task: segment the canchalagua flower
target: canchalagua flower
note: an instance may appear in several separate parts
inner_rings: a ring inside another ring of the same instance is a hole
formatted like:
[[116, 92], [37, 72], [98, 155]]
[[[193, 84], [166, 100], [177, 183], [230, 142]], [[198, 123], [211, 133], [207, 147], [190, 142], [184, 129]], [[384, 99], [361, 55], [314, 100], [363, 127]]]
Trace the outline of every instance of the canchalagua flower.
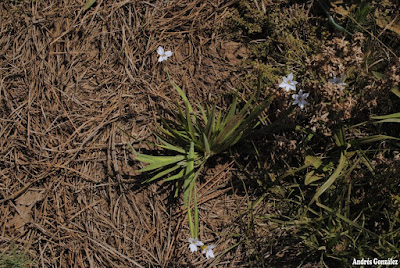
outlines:
[[164, 48], [160, 46], [159, 46], [157, 50], [157, 52], [160, 57], [158, 58], [158, 62], [161, 62], [168, 59], [168, 57], [172, 56], [173, 52], [169, 51], [164, 51]]
[[299, 90], [298, 94], [293, 94], [292, 97], [294, 100], [293, 106], [297, 104], [302, 110], [304, 107], [306, 103], [307, 105], [307, 101], [305, 100], [309, 95], [309, 93], [303, 93], [303, 91], [301, 90]]
[[296, 85], [298, 82], [293, 80], [293, 73], [291, 73], [286, 77], [282, 77], [283, 82], [278, 86], [282, 88], [284, 88], [288, 93], [291, 89], [292, 90], [296, 91]]
[[188, 241], [190, 244], [189, 243], [189, 248], [192, 253], [197, 251], [197, 247], [199, 246], [201, 247], [205, 245], [199, 240], [197, 239], [199, 238], [192, 239], [194, 238], [189, 238]]

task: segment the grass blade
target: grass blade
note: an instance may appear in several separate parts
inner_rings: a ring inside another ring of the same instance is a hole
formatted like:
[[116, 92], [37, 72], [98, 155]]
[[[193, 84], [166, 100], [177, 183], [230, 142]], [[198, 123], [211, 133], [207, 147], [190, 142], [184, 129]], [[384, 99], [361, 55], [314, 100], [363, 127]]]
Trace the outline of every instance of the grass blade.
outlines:
[[149, 179], [144, 181], [143, 183], [148, 183], [160, 178], [176, 170], [181, 167], [178, 165], [176, 165], [172, 167], [156, 174], [156, 175]]
[[400, 118], [400, 113], [393, 113], [393, 114], [378, 116], [370, 117], [373, 119], [378, 119], [376, 120], [383, 119], [398, 118]]
[[208, 138], [212, 138], [210, 137], [213, 132], [213, 127], [215, 124], [215, 111], [216, 107], [217, 106], [213, 105], [212, 109], [208, 116], [208, 120], [206, 126], [204, 130], [204, 132], [207, 137]]
[[317, 191], [312, 199], [310, 203], [310, 205], [333, 184], [340, 175], [346, 163], [346, 158], [344, 154], [342, 153], [340, 157], [339, 163], [338, 166], [335, 171], [330, 177]]
[[166, 182], [175, 180], [179, 179], [184, 176], [184, 169], [182, 169], [179, 173], [163, 180], [163, 182]]
[[400, 98], [400, 94], [399, 87], [395, 86], [397, 87], [395, 87], [391, 90], [396, 96]]
[[167, 166], [169, 165], [183, 160], [186, 157], [183, 155], [179, 155], [175, 156], [172, 156], [162, 161], [154, 162], [147, 166], [137, 171], [140, 172], [144, 172], [153, 170], [157, 169], [161, 167]]
[[173, 145], [163, 140], [163, 139], [156, 135], [159, 140], [163, 145], [159, 145], [159, 143], [157, 146], [165, 149], [174, 151], [184, 154], [187, 152], [184, 149]]
[[203, 132], [203, 139], [205, 151], [208, 156], [212, 155], [211, 154], [210, 146], [207, 138], [205, 134]]
[[380, 141], [388, 139], [396, 140], [400, 140], [400, 138], [392, 137], [393, 136], [381, 135], [373, 135], [368, 137], [367, 137], [356, 140], [355, 141], [360, 143], [362, 144], [366, 143], [370, 143], [378, 141]]
[[206, 124], [208, 123], [207, 119], [208, 120], [206, 113], [204, 109], [198, 101], [198, 106], [200, 110], [201, 114], [203, 118], [204, 123]]
[[199, 229], [199, 219], [197, 203], [197, 194], [196, 185], [194, 182], [193, 191], [194, 211], [194, 237], [198, 237]]
[[174, 88], [178, 93], [184, 101], [186, 106], [188, 106], [190, 113], [194, 112], [193, 111], [193, 109], [188, 100], [185, 94], [182, 90], [171, 78], [168, 71], [167, 72], [167, 76], [171, 84], [172, 84]]
[[186, 106], [186, 117], [188, 130], [189, 134], [194, 142], [198, 141], [197, 140], [197, 136], [196, 138], [195, 133], [192, 120], [191, 118], [190, 111], [188, 106]]
[[316, 202], [316, 205], [320, 207], [333, 214], [342, 220], [351, 225], [354, 227], [359, 228], [357, 229], [362, 230], [372, 235], [372, 236], [379, 237], [378, 235], [371, 231], [357, 224], [356, 222], [349, 219], [345, 217], [337, 212], [336, 213], [330, 208], [318, 202]]
[[189, 204], [189, 195], [191, 187], [190, 187], [192, 179], [193, 179], [194, 175], [194, 144], [195, 143], [191, 142], [189, 151], [188, 153], [186, 170], [184, 184], [184, 201], [186, 206], [190, 205]]

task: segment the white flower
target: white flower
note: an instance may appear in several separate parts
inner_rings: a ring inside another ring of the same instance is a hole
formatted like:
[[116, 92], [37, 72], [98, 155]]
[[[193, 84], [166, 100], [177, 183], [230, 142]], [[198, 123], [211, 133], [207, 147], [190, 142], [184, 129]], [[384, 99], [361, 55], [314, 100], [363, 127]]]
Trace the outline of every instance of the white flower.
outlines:
[[329, 83], [330, 81], [330, 83], [342, 86], [346, 86], [347, 84], [343, 82], [344, 77], [339, 78], [335, 77], [332, 77], [334, 78], [328, 80]]
[[283, 81], [279, 86], [279, 87], [284, 88], [288, 93], [291, 90], [296, 90], [296, 84], [298, 83], [297, 81], [293, 81], [293, 73], [291, 73], [286, 77], [282, 77]]
[[302, 90], [299, 90], [298, 94], [293, 94], [292, 97], [295, 100], [293, 104], [294, 105], [298, 104], [298, 106], [302, 109], [303, 109], [305, 104], [307, 104], [307, 101], [305, 100], [309, 95], [309, 93], [304, 93], [304, 95]]
[[204, 245], [200, 240], [197, 239], [199, 238], [193, 239], [194, 238], [189, 238], [188, 241], [190, 244], [189, 243], [189, 248], [192, 253], [197, 251], [197, 247], [200, 246], [200, 247]]
[[158, 62], [161, 62], [168, 59], [168, 57], [172, 56], [173, 52], [169, 51], [164, 51], [164, 48], [160, 46], [159, 46], [157, 50], [157, 52], [160, 56], [158, 60]]
[[203, 249], [202, 253], [204, 254], [204, 253], [206, 254], [206, 258], [209, 259], [209, 258], [213, 258], [215, 257], [213, 251], [213, 249], [217, 246], [213, 245], [208, 245], [210, 246], [202, 246], [201, 248]]

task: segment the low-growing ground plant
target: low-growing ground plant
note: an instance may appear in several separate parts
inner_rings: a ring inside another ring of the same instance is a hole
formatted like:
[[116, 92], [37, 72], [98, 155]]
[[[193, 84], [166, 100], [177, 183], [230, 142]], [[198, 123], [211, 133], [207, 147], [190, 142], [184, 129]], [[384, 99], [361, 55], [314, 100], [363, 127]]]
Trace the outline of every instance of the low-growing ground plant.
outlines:
[[197, 104], [198, 112], [193, 108], [182, 89], [172, 80], [167, 72], [168, 77], [172, 85], [184, 102], [184, 109], [178, 104], [169, 110], [170, 117], [160, 117], [161, 124], [158, 128], [160, 132], [156, 135], [159, 142], [155, 146], [163, 150], [165, 155], [161, 156], [155, 156], [139, 153], [131, 146], [132, 151], [136, 154], [136, 159], [148, 165], [137, 171], [141, 173], [146, 172], [152, 173], [151, 177], [142, 183], [148, 183], [160, 179], [166, 182], [175, 181], [175, 197], [178, 197], [179, 192], [183, 192], [185, 206], [187, 210], [189, 226], [191, 237], [189, 241], [193, 247], [197, 245], [204, 247], [207, 258], [212, 255], [207, 254], [207, 248], [198, 240], [199, 230], [199, 224], [196, 191], [196, 184], [198, 176], [206, 165], [208, 159], [213, 156], [227, 151], [241, 140], [251, 134], [259, 123], [258, 118], [271, 102], [273, 98], [272, 96], [259, 103], [262, 77], [259, 75], [257, 90], [245, 104], [239, 107], [237, 94], [233, 99], [227, 110], [217, 110], [216, 104], [204, 107], [199, 103]]

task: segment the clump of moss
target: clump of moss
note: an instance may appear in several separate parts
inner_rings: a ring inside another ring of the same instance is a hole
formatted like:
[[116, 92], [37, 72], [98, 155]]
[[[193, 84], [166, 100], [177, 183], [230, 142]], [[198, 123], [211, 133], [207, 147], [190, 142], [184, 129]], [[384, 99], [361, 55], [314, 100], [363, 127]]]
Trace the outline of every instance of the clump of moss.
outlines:
[[16, 249], [17, 248], [12, 248], [9, 252], [5, 252], [0, 254], [0, 268], [26, 268], [31, 266], [32, 262], [29, 256], [24, 252], [22, 252]]
[[271, 31], [271, 24], [268, 18], [262, 11], [255, 8], [253, 3], [245, 1], [240, 1], [235, 5], [230, 18], [228, 19], [228, 23], [225, 29], [226, 33], [230, 35], [231, 38], [240, 41], [249, 41], [261, 38], [266, 35]]

